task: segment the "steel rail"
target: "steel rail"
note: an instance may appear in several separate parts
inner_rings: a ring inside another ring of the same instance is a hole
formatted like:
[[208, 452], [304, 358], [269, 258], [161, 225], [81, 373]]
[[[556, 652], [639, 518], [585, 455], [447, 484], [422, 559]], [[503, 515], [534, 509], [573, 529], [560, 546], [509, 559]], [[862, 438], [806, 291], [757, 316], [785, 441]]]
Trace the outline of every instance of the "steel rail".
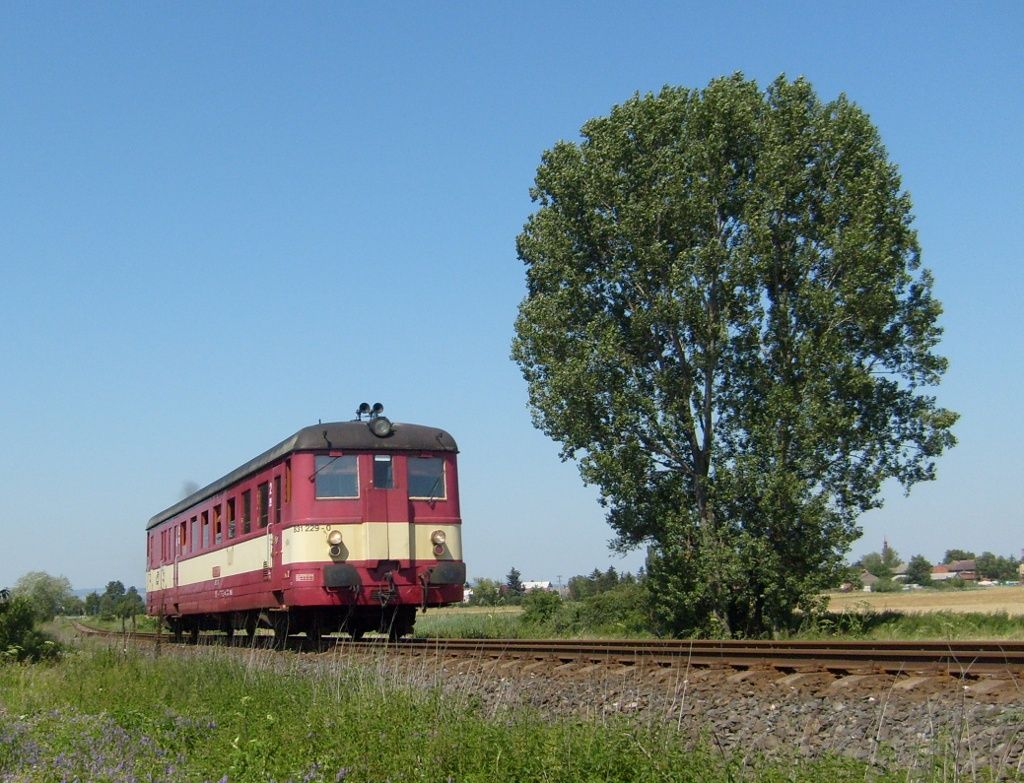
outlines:
[[[509, 639], [490, 640], [433, 638], [394, 641], [381, 638], [357, 641], [324, 638], [334, 642], [334, 649], [360, 651], [383, 650], [416, 655], [472, 656], [491, 659], [526, 659], [564, 664], [575, 663], [705, 667], [730, 667], [734, 669], [773, 669], [781, 671], [822, 671], [837, 674], [864, 673], [942, 673], [959, 677], [999, 674], [1024, 675], [1024, 641], [1006, 640], [835, 641], [777, 640], [607, 640]], [[77, 631], [120, 637], [121, 631], [103, 632], [75, 623]], [[158, 634], [137, 632], [129, 635], [136, 639], [155, 640]], [[203, 638], [224, 640], [223, 634]], [[301, 644], [300, 637], [293, 637], [291, 642]]]
[[1011, 671], [1024, 673], [1024, 642], [979, 641], [872, 642], [868, 641], [828, 642], [757, 640], [661, 640], [633, 641], [613, 640], [591, 641], [565, 640], [459, 640], [427, 639], [404, 641], [398, 646], [426, 651], [497, 658], [510, 657], [556, 660], [565, 663], [582, 660], [594, 663], [613, 662], [626, 665], [649, 663], [661, 666], [727, 666], [735, 668], [768, 668], [791, 671], [827, 671], [835, 673], [880, 672], [890, 673], [914, 671], [941, 672], [958, 676], [970, 676]]

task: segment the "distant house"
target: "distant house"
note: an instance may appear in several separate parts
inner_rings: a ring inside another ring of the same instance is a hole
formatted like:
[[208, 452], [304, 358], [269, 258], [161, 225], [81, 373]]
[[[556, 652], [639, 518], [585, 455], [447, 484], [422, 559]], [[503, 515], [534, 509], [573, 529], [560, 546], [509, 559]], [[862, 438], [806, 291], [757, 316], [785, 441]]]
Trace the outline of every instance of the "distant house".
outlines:
[[866, 570], [862, 570], [859, 577], [862, 587], [864, 591], [870, 591], [875, 584], [879, 581], [880, 578]]
[[942, 581], [954, 578], [959, 578], [965, 581], [977, 581], [976, 563], [974, 559], [969, 559], [965, 560], [957, 560], [947, 564], [938, 564], [932, 567], [931, 575], [932, 581]]
[[524, 592], [529, 592], [533, 590], [541, 590], [548, 591], [552, 590], [552, 583], [549, 581], [523, 581], [521, 582]]
[[907, 581], [909, 565], [907, 562], [899, 562], [893, 570], [892, 575], [892, 580], [902, 582]]

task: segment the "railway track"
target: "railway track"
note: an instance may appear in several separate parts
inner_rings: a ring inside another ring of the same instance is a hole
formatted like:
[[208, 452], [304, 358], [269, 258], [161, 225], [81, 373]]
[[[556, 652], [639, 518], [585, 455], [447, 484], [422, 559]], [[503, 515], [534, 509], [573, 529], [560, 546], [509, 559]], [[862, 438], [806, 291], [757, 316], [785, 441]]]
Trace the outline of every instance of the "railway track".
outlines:
[[[328, 637], [324, 640], [329, 649], [357, 652], [382, 651], [421, 656], [473, 657], [494, 660], [519, 659], [556, 665], [587, 664], [650, 667], [728, 668], [739, 671], [759, 669], [784, 673], [827, 672], [837, 676], [857, 674], [908, 674], [945, 675], [971, 679], [996, 675], [1024, 678], [1024, 641], [787, 641], [761, 640], [523, 640], [412, 639], [395, 642], [383, 639], [368, 639], [356, 642]], [[76, 630], [82, 633], [121, 636], [119, 632], [102, 632], [76, 623]], [[204, 644], [228, 641], [222, 634], [203, 635]], [[156, 641], [156, 633], [134, 633], [134, 639]], [[290, 637], [289, 646], [302, 650], [303, 637]], [[249, 639], [235, 637], [234, 644], [250, 644]], [[170, 643], [170, 636], [162, 635], [163, 642]]]
[[900, 673], [917, 672], [968, 677], [1007, 673], [1024, 674], [1024, 641], [940, 641], [900, 642], [850, 641], [697, 640], [483, 640], [417, 639], [404, 642], [400, 646], [436, 653], [554, 660], [562, 663], [579, 662], [670, 667], [728, 667], [734, 669], [772, 669], [786, 673], [823, 671], [838, 675], [866, 673]]

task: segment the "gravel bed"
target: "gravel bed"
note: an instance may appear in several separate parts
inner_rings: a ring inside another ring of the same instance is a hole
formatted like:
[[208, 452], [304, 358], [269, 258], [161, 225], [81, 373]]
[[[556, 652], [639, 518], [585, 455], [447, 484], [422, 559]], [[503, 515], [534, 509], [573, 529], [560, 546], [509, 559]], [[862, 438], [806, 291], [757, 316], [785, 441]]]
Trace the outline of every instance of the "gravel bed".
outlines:
[[740, 760], [756, 755], [771, 758], [841, 754], [885, 768], [912, 769], [942, 760], [966, 771], [987, 767], [1002, 774], [1024, 771], [1024, 682], [857, 675], [839, 680], [828, 674], [783, 675], [769, 671], [693, 670], [638, 670], [631, 668], [553, 666], [515, 662], [465, 661], [438, 658], [393, 664], [415, 683], [441, 686], [460, 699], [469, 693], [494, 717], [523, 706], [553, 718], [570, 716], [599, 721], [623, 718], [645, 724], [664, 723], [676, 728], [687, 743], [708, 742]]

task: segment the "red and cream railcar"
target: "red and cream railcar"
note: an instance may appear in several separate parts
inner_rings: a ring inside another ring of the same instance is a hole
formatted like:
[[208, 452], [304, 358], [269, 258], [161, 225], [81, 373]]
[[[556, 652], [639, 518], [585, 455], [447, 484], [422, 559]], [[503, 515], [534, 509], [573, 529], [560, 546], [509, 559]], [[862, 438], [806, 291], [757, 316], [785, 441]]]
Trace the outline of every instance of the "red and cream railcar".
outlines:
[[251, 636], [259, 626], [272, 628], [280, 640], [290, 633], [305, 633], [312, 638], [343, 629], [356, 638], [368, 630], [387, 630], [394, 638], [412, 632], [416, 609], [461, 602], [466, 573], [462, 555], [455, 440], [446, 432], [432, 427], [392, 422], [376, 413], [370, 419], [308, 426], [261, 455], [150, 519], [147, 529], [147, 607], [150, 615], [162, 616], [174, 633], [245, 629]]

